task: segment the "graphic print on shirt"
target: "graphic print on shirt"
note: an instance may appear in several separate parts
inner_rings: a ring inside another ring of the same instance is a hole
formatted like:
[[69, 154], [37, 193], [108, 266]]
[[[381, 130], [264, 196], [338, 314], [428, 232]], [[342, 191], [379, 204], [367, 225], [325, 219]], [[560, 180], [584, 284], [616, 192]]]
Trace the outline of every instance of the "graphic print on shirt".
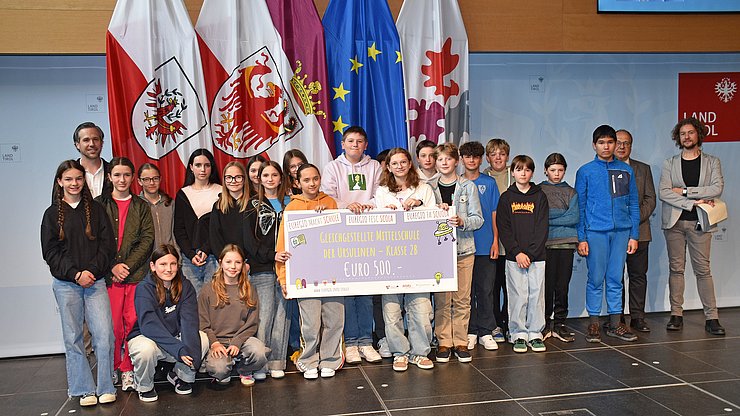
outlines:
[[610, 193], [612, 198], [616, 198], [630, 194], [629, 193], [629, 188], [630, 176], [629, 172], [623, 170], [613, 169], [608, 170], [609, 175], [610, 187], [609, 185]]
[[535, 204], [532, 202], [511, 202], [511, 210], [512, 214], [532, 214], [535, 209]]
[[348, 175], [348, 183], [349, 191], [367, 191], [367, 184], [365, 175], [361, 173], [353, 173]]

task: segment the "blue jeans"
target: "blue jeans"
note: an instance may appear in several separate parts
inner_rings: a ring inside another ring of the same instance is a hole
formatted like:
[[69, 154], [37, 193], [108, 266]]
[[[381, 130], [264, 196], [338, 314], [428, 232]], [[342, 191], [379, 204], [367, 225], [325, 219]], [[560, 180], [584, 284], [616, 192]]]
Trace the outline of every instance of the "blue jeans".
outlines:
[[[226, 356], [216, 358], [209, 353], [205, 355], [204, 363], [207, 373], [218, 380], [223, 380], [230, 376], [235, 363], [238, 375], [250, 375], [255, 371], [261, 370], [267, 364], [266, 351], [265, 346], [262, 341], [254, 337], [250, 337], [241, 345], [239, 356], [235, 357]], [[229, 347], [229, 343], [223, 343], [224, 347]]]
[[205, 283], [209, 283], [218, 268], [218, 259], [213, 255], [208, 255], [205, 264], [201, 266], [195, 266], [190, 259], [183, 255], [182, 260], [182, 273], [193, 285], [197, 293], [199, 293], [201, 288]]
[[282, 290], [277, 281], [277, 276], [271, 272], [261, 272], [250, 275], [250, 281], [257, 293], [258, 297], [260, 318], [257, 336], [271, 351], [267, 355], [267, 370], [285, 370], [290, 324], [290, 318], [286, 313], [286, 301], [282, 294]]
[[545, 326], [545, 317], [544, 313], [545, 305], [544, 293], [546, 261], [533, 261], [527, 270], [520, 268], [516, 262], [507, 260], [506, 265], [506, 284], [508, 295], [508, 301], [509, 329], [512, 340], [523, 339], [527, 341], [543, 338], [542, 332]]
[[[406, 294], [386, 294], [382, 295], [383, 316], [385, 323], [386, 338], [390, 349], [394, 356], [406, 355], [411, 356], [427, 356], [431, 350], [430, 345], [432, 334], [431, 320], [433, 313], [429, 293], [408, 293]], [[404, 304], [408, 323], [408, 339], [404, 334], [403, 318], [401, 309]]]
[[[87, 289], [74, 283], [53, 279], [52, 287], [60, 313], [65, 350], [66, 366], [68, 389], [68, 395], [72, 397], [94, 394], [100, 395], [108, 393], [115, 394], [116, 390], [112, 383], [113, 360], [113, 348], [114, 340], [110, 304], [105, 281], [100, 279]], [[83, 343], [83, 321], [87, 322], [97, 362], [97, 389], [94, 381]]]
[[345, 345], [348, 347], [353, 346], [372, 346], [373, 315], [372, 296], [350, 296], [344, 298], [345, 317], [344, 330]]
[[[154, 389], [154, 377], [158, 361], [161, 360], [175, 364], [173, 370], [180, 379], [188, 383], [195, 383], [196, 370], [188, 366], [181, 361], [179, 357], [174, 357], [156, 344], [156, 342], [142, 335], [139, 335], [128, 341], [130, 354], [134, 368], [134, 377], [135, 383], [139, 392], [147, 392]], [[207, 355], [209, 347], [209, 342], [208, 338], [204, 332], [199, 331], [201, 348], [201, 358]]]

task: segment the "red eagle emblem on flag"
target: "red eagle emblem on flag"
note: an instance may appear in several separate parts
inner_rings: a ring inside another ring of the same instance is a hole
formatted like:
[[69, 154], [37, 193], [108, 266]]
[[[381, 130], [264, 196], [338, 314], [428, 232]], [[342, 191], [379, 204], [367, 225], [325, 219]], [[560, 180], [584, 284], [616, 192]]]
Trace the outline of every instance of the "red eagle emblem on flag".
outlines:
[[281, 139], [288, 140], [304, 127], [296, 114], [295, 106], [271, 55], [268, 48], [264, 47], [242, 61], [220, 88], [216, 96], [211, 115], [212, 128], [214, 145], [226, 153], [238, 158], [245, 158], [266, 151]]

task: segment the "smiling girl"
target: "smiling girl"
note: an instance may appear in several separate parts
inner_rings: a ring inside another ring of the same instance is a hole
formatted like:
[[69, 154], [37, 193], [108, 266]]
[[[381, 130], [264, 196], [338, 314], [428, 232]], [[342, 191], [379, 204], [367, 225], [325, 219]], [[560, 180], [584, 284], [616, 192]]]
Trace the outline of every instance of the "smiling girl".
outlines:
[[249, 181], [245, 167], [239, 162], [233, 161], [227, 164], [223, 172], [223, 185], [218, 201], [213, 205], [210, 217], [209, 232], [210, 248], [213, 253], [221, 253], [226, 244], [236, 244], [244, 251], [243, 231], [244, 227], [245, 212], [247, 208], [250, 195], [248, 185]]
[[137, 285], [148, 272], [147, 264], [153, 247], [154, 231], [151, 212], [146, 202], [130, 193], [130, 187], [133, 181], [134, 164], [124, 156], [111, 159], [108, 179], [112, 184], [112, 191], [104, 193], [95, 200], [102, 204], [113, 226], [117, 250], [110, 272], [106, 274], [115, 339], [113, 348], [114, 370], [121, 371], [121, 387], [123, 391], [135, 390], [133, 368], [129, 355], [128, 344], [124, 342], [128, 333], [136, 322], [136, 314], [134, 306], [134, 295]]

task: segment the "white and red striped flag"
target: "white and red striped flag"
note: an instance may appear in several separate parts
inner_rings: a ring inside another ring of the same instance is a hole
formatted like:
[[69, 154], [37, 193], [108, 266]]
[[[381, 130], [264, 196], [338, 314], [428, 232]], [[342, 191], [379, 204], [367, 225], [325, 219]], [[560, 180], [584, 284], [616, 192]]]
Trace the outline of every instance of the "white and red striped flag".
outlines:
[[204, 95], [205, 91], [198, 45], [191, 21], [182, 0], [118, 0], [106, 34], [106, 55], [109, 108], [113, 155], [129, 157], [137, 167], [145, 162], [154, 162], [160, 167], [163, 181], [161, 186], [173, 196], [183, 183], [186, 163], [192, 151], [201, 148], [211, 149]]
[[281, 37], [273, 25], [265, 0], [205, 0], [196, 25], [201, 51], [209, 109], [209, 116], [214, 148], [218, 158], [225, 157], [246, 158], [259, 153], [267, 154], [270, 159], [280, 161], [285, 151], [294, 148], [301, 149], [310, 161], [321, 167], [332, 158], [321, 127], [314, 114], [306, 106], [310, 101], [303, 98], [291, 83], [294, 76], [290, 63], [283, 49]]
[[413, 150], [418, 142], [425, 139], [438, 143], [451, 142], [459, 145], [469, 139], [468, 40], [457, 0], [404, 0], [396, 24], [400, 36], [409, 129], [409, 149]]

